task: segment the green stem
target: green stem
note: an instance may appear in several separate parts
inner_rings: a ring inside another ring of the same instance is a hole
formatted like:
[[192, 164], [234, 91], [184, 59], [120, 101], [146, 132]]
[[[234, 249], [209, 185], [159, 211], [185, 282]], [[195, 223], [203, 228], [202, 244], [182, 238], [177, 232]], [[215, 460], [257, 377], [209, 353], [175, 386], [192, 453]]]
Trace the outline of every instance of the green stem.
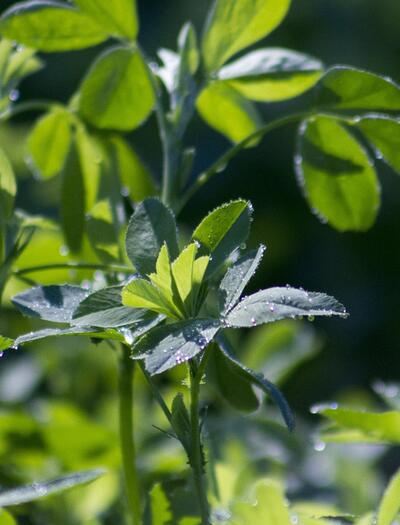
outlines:
[[190, 375], [191, 380], [190, 389], [191, 398], [190, 409], [191, 435], [191, 444], [192, 448], [190, 458], [190, 462], [193, 472], [194, 481], [201, 514], [202, 525], [210, 525], [210, 514], [206, 491], [203, 449], [201, 439], [201, 433], [199, 411], [199, 402], [200, 386], [209, 356], [209, 346], [202, 359], [198, 368], [192, 367]]
[[119, 374], [119, 419], [120, 441], [126, 497], [130, 518], [127, 522], [131, 525], [142, 525], [141, 504], [139, 480], [136, 468], [136, 458], [134, 441], [133, 436], [133, 388], [134, 362], [129, 355], [129, 349], [122, 345], [122, 354], [120, 359]]
[[172, 419], [172, 415], [167, 405], [158, 388], [150, 375], [146, 370], [144, 364], [140, 361], [137, 362], [141, 370], [151, 389], [154, 396], [169, 423]]
[[214, 162], [211, 167], [199, 175], [196, 181], [187, 191], [183, 196], [180, 203], [180, 210], [184, 207], [193, 195], [215, 175], [224, 170], [229, 161], [234, 157], [253, 141], [261, 137], [274, 130], [291, 123], [300, 121], [310, 117], [315, 113], [309, 111], [292, 114], [273, 121], [258, 129], [243, 140], [239, 142], [229, 149]]
[[57, 263], [47, 264], [23, 268], [14, 271], [12, 275], [19, 276], [24, 275], [30, 273], [41, 272], [51, 270], [60, 270], [64, 269], [73, 270], [100, 270], [111, 273], [124, 273], [129, 274], [133, 273], [133, 269], [126, 266], [120, 265], [111, 265], [92, 263], [83, 263], [67, 262], [65, 263]]
[[23, 102], [16, 105], [9, 107], [5, 112], [0, 115], [0, 120], [6, 120], [15, 116], [22, 113], [30, 111], [47, 111], [55, 106], [60, 105], [58, 102], [49, 100], [33, 100], [31, 101]]

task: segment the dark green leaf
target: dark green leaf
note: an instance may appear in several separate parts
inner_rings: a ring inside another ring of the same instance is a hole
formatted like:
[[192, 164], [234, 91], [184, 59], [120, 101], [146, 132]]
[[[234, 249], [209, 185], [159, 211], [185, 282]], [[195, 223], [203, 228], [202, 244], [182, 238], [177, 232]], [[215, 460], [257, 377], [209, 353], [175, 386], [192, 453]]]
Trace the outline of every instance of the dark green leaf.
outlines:
[[16, 195], [16, 182], [14, 173], [11, 165], [5, 153], [0, 148], [0, 223], [10, 218], [13, 212], [15, 195]]
[[212, 256], [207, 269], [206, 275], [210, 275], [214, 272], [224, 263], [231, 253], [247, 240], [249, 232], [252, 213], [252, 206], [248, 201], [242, 200], [237, 200], [223, 205], [217, 208], [208, 215], [199, 225], [194, 231], [192, 236], [193, 240], [199, 242], [201, 246], [200, 253], [207, 254]]
[[49, 0], [34, 0], [20, 3], [12, 7], [3, 14], [0, 24], [0, 33], [5, 37], [38, 50], [48, 52], [74, 50], [95, 45], [107, 39], [107, 32], [91, 18], [65, 3]]
[[250, 99], [258, 101], [273, 102], [289, 99], [300, 95], [312, 87], [322, 75], [323, 65], [320, 61], [302, 53], [282, 48], [266, 48], [254, 51], [223, 67], [218, 73], [218, 78], [227, 82], [244, 96]]
[[[207, 20], [202, 45], [203, 59], [209, 71], [215, 71], [233, 55], [268, 35], [280, 24], [287, 12], [290, 4], [290, 0], [216, 0]], [[226, 29], [229, 20], [229, 30]]]
[[377, 517], [377, 525], [390, 525], [395, 522], [397, 515], [400, 511], [400, 469], [392, 478], [384, 494], [379, 506]]
[[131, 130], [139, 126], [148, 116], [153, 108], [155, 101], [154, 91], [147, 67], [141, 55], [137, 49], [121, 47], [115, 47], [103, 53], [94, 64], [82, 84], [80, 92], [79, 105], [79, 111], [88, 122], [101, 129]]
[[113, 286], [95, 292], [84, 298], [73, 313], [72, 324], [80, 326], [92, 326], [106, 328], [125, 326], [137, 323], [143, 320], [147, 312], [146, 310], [135, 309], [123, 306], [121, 296], [122, 286]]
[[34, 501], [38, 499], [65, 491], [77, 486], [86, 484], [94, 481], [105, 474], [104, 469], [95, 469], [84, 471], [71, 474], [55, 479], [48, 481], [36, 483], [1, 492], [0, 495], [0, 506], [12, 506]]
[[104, 339], [117, 341], [128, 345], [132, 339], [132, 335], [130, 331], [126, 331], [121, 328], [121, 332], [113, 329], [105, 330], [88, 327], [78, 327], [64, 328], [44, 329], [22, 335], [15, 340], [14, 345], [17, 346], [36, 341], [53, 337], [61, 337], [82, 336], [100, 340]]
[[375, 148], [378, 158], [384, 158], [391, 167], [398, 173], [400, 173], [400, 121], [384, 116], [372, 116], [363, 118], [356, 123], [356, 125], [362, 132], [372, 145]]
[[[198, 111], [203, 119], [213, 128], [228, 138], [233, 142], [239, 142], [245, 139], [264, 124], [256, 108], [252, 102], [245, 98], [235, 89], [224, 82], [217, 81], [209, 84], [200, 94], [197, 100], [196, 105]], [[248, 145], [254, 145], [254, 142]]]
[[335, 315], [346, 318], [347, 314], [345, 308], [334, 298], [322, 293], [310, 292], [288, 287], [276, 287], [263, 290], [244, 298], [226, 317], [226, 322], [228, 326], [241, 327], [249, 327], [276, 321], [287, 318], [292, 318], [304, 316], [314, 317], [315, 316], [330, 316]]
[[44, 320], [61, 323], [66, 323], [70, 322], [74, 311], [82, 300], [86, 298], [89, 292], [77, 286], [65, 285], [53, 285], [49, 286], [40, 286], [21, 293], [12, 298], [12, 302], [23, 314], [32, 317], [36, 317]]
[[220, 307], [222, 314], [225, 315], [237, 302], [246, 286], [256, 271], [259, 265], [265, 251], [265, 246], [261, 245], [258, 250], [254, 250], [247, 253], [244, 256], [234, 263], [232, 267], [228, 269], [223, 279], [222, 280], [218, 290]]
[[171, 419], [170, 423], [177, 437], [181, 443], [187, 454], [189, 458], [191, 454], [191, 430], [190, 417], [186, 407], [184, 403], [183, 396], [180, 392], [175, 397], [172, 404], [171, 415]]
[[289, 430], [293, 430], [295, 424], [294, 417], [288, 404], [285, 398], [278, 388], [265, 378], [262, 374], [258, 374], [241, 363], [230, 351], [225, 337], [220, 334], [217, 339], [218, 344], [222, 353], [230, 362], [232, 369], [245, 380], [262, 390], [266, 394], [276, 403]]
[[136, 0], [111, 0], [74, 0], [74, 3], [84, 12], [91, 16], [109, 34], [127, 38], [133, 40], [136, 38], [138, 30], [138, 23], [136, 5]]
[[336, 66], [327, 71], [318, 84], [316, 100], [316, 107], [321, 108], [344, 110], [348, 112], [356, 113], [370, 111], [400, 111], [400, 87], [391, 80], [381, 76], [365, 71], [344, 66]]
[[374, 167], [366, 152], [354, 137], [341, 125], [333, 119], [326, 117], [318, 117], [303, 123], [300, 130], [298, 152], [296, 159], [296, 166], [299, 183], [304, 190], [305, 195], [313, 210], [323, 222], [327, 222], [340, 231], [364, 231], [371, 227], [375, 220], [380, 205], [380, 188]]
[[61, 170], [63, 166], [69, 150], [71, 141], [70, 120], [70, 116], [68, 112], [61, 108], [56, 108], [47, 114], [38, 121], [30, 134], [28, 142], [28, 151], [35, 170], [44, 178], [49, 178], [58, 174]]
[[178, 247], [177, 234], [177, 230], [174, 216], [171, 210], [164, 205], [159, 199], [153, 198], [148, 198], [138, 205], [130, 220], [126, 236], [126, 248], [128, 256], [138, 271], [143, 274], [150, 274], [155, 268], [155, 264], [161, 248], [166, 241], [168, 248], [171, 259], [177, 258], [179, 252]]
[[202, 351], [210, 343], [220, 327], [219, 321], [212, 319], [194, 319], [192, 320], [187, 320], [156, 328], [140, 339], [134, 349], [135, 353], [133, 357], [137, 359], [144, 359], [146, 370], [152, 375], [161, 373], [180, 364], [185, 363]]
[[83, 239], [85, 220], [85, 207], [86, 203], [84, 179], [81, 167], [79, 154], [76, 143], [73, 141], [62, 171], [61, 193], [60, 216], [62, 229], [68, 246], [73, 253], [77, 253], [80, 251]]

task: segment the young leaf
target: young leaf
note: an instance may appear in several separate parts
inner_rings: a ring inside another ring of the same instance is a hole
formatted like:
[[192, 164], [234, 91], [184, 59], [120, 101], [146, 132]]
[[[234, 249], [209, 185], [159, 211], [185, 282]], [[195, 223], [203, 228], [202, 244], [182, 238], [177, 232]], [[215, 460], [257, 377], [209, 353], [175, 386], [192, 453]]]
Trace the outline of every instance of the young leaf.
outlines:
[[1, 83], [3, 87], [3, 94], [8, 92], [10, 94], [12, 90], [16, 88], [22, 80], [23, 78], [36, 72], [43, 67], [43, 63], [35, 54], [35, 50], [24, 47], [25, 48], [20, 48], [11, 52], [6, 63], [1, 71], [2, 71], [1, 78]]
[[282, 486], [278, 481], [266, 479], [256, 483], [254, 491], [254, 504], [239, 502], [235, 503], [233, 507], [233, 514], [232, 525], [252, 525], [256, 524], [271, 525], [291, 525], [292, 522], [287, 502], [283, 490]]
[[233, 142], [240, 142], [261, 127], [263, 123], [261, 118], [252, 102], [243, 97], [237, 90], [225, 83], [216, 81], [209, 84], [200, 94], [197, 100], [196, 105], [198, 111], [203, 119], [213, 128], [224, 135]]
[[276, 287], [263, 290], [244, 298], [226, 317], [226, 322], [228, 326], [239, 327], [249, 327], [276, 321], [287, 318], [292, 318], [304, 316], [314, 317], [315, 316], [330, 316], [335, 315], [346, 318], [347, 314], [345, 308], [334, 298], [322, 293], [310, 292], [288, 287]]
[[21, 293], [12, 298], [13, 303], [24, 315], [39, 318], [43, 320], [61, 323], [67, 323], [71, 321], [73, 313], [81, 301], [85, 299], [89, 294], [88, 290], [76, 286], [66, 285], [53, 285], [49, 286], [40, 286]]
[[93, 326], [103, 328], [110, 328], [131, 325], [142, 321], [146, 316], [146, 310], [134, 309], [129, 307], [123, 306], [121, 296], [122, 286], [113, 286], [94, 292], [83, 299], [75, 310], [71, 322], [73, 325], [84, 326]]
[[184, 403], [183, 396], [180, 392], [175, 397], [172, 404], [171, 415], [171, 425], [176, 435], [187, 453], [188, 457], [190, 457], [191, 451], [191, 428], [190, 417], [186, 407]]
[[295, 426], [295, 421], [291, 410], [285, 398], [279, 389], [262, 375], [257, 373], [244, 365], [231, 353], [228, 342], [223, 334], [219, 334], [217, 338], [217, 342], [221, 351], [226, 359], [230, 362], [231, 369], [244, 380], [260, 389], [276, 403], [289, 430], [293, 430]]
[[107, 38], [107, 32], [91, 18], [64, 2], [49, 0], [34, 0], [17, 4], [6, 11], [3, 15], [0, 22], [0, 33], [5, 37], [38, 50], [47, 52], [64, 51], [86, 48], [98, 44]]
[[228, 83], [245, 97], [257, 101], [272, 102], [286, 100], [300, 95], [316, 84], [322, 74], [323, 65], [320, 61], [302, 53], [282, 48], [267, 48], [254, 51], [223, 67], [218, 73], [218, 78]]
[[179, 312], [175, 307], [169, 297], [165, 297], [157, 287], [147, 280], [139, 278], [135, 278], [128, 283], [123, 289], [122, 294], [122, 302], [125, 306], [136, 309], [148, 309], [154, 312], [162, 314], [175, 319], [179, 318]]
[[318, 84], [315, 104], [319, 109], [338, 110], [346, 110], [346, 112], [357, 113], [376, 111], [400, 111], [400, 87], [391, 80], [381, 76], [365, 71], [344, 66], [336, 66], [327, 71]]
[[132, 339], [131, 333], [125, 333], [123, 328], [119, 331], [114, 329], [103, 330], [90, 327], [82, 327], [78, 326], [76, 327], [64, 328], [44, 329], [22, 335], [15, 340], [14, 345], [17, 346], [44, 339], [55, 337], [69, 337], [78, 336], [89, 337], [90, 339], [101, 340], [105, 339], [108, 340], [112, 340], [126, 344], [128, 344], [128, 340]]
[[11, 164], [2, 149], [0, 149], [0, 222], [8, 220], [11, 216], [13, 211], [16, 192], [16, 182], [14, 173]]
[[212, 275], [226, 260], [233, 251], [246, 241], [249, 233], [252, 211], [252, 206], [248, 201], [242, 200], [237, 200], [223, 205], [217, 208], [204, 218], [192, 235], [193, 240], [200, 243], [200, 248], [199, 253], [210, 255], [210, 261], [206, 272], [206, 276]]
[[172, 263], [172, 274], [180, 297], [183, 303], [187, 300], [192, 289], [194, 264], [198, 249], [196, 243], [191, 243], [182, 251], [176, 260]]
[[400, 121], [386, 116], [368, 116], [363, 118], [355, 124], [362, 132], [375, 149], [379, 158], [383, 157], [388, 164], [398, 173], [400, 174]]
[[60, 216], [62, 229], [68, 246], [73, 253], [77, 253], [80, 251], [84, 234], [86, 193], [77, 145], [74, 140], [71, 146], [62, 171], [61, 193]]
[[134, 349], [134, 353], [133, 357], [137, 359], [144, 359], [146, 370], [152, 375], [158, 374], [163, 372], [178, 365], [186, 362], [205, 349], [206, 346], [210, 343], [220, 327], [219, 321], [214, 319], [192, 319], [178, 322], [155, 329], [140, 339]]
[[[290, 4], [290, 0], [216, 0], [207, 20], [202, 43], [203, 59], [208, 70], [213, 71], [217, 70], [233, 55], [268, 35], [280, 24], [287, 12]], [[229, 30], [226, 29], [229, 20]]]
[[14, 342], [12, 339], [5, 337], [0, 335], [0, 352], [2, 352], [5, 350], [6, 350], [12, 346], [13, 346]]
[[384, 494], [379, 506], [377, 518], [377, 525], [390, 525], [395, 522], [396, 517], [400, 510], [400, 469], [392, 478]]
[[135, 49], [124, 47], [115, 47], [106, 51], [97, 59], [84, 80], [80, 89], [79, 106], [79, 112], [91, 124], [101, 129], [113, 129], [125, 131], [131, 130], [139, 126], [148, 116], [152, 110], [155, 102], [155, 95], [147, 67], [139, 51]]
[[311, 207], [322, 221], [327, 222], [340, 231], [364, 231], [370, 228], [374, 222], [379, 208], [380, 200], [380, 188], [375, 170], [366, 152], [355, 138], [342, 126], [333, 119], [326, 117], [319, 117], [307, 121], [301, 126], [299, 134], [298, 153], [296, 157], [296, 167], [299, 184], [304, 190], [305, 195]]
[[62, 108], [56, 108], [43, 117], [37, 122], [30, 135], [28, 141], [28, 152], [36, 172], [40, 173], [42, 177], [47, 179], [56, 175], [60, 172], [63, 166], [69, 150], [71, 141], [70, 117], [67, 111]]
[[256, 271], [265, 252], [265, 246], [261, 245], [258, 249], [250, 251], [237, 261], [227, 271], [220, 284], [218, 292], [220, 309], [224, 316], [237, 302], [246, 286]]
[[42, 482], [37, 482], [31, 485], [22, 486], [17, 488], [0, 492], [0, 506], [5, 507], [23, 504], [32, 501], [68, 490], [76, 486], [80, 486], [94, 481], [105, 474], [105, 470], [101, 469], [94, 469], [92, 470], [84, 471], [71, 474], [53, 480]]
[[134, 213], [131, 218], [128, 227], [126, 237], [126, 248], [128, 256], [138, 271], [143, 274], [149, 274], [154, 271], [157, 258], [164, 242], [166, 242], [171, 259], [177, 258], [179, 252], [178, 248], [177, 231], [174, 215], [159, 199], [153, 198], [148, 198], [137, 206]]
[[111, 2], [108, 0], [74, 0], [74, 3], [84, 12], [91, 16], [108, 34], [130, 39], [128, 40], [135, 40], [138, 32], [138, 22], [136, 6], [136, 0], [114, 0]]

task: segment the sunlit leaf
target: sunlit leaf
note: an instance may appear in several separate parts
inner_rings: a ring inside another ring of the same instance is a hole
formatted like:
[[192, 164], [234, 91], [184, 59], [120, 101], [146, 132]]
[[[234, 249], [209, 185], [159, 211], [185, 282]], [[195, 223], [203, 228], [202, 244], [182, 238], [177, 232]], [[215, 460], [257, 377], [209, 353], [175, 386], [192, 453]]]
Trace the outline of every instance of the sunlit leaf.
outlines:
[[274, 102], [289, 99], [300, 95], [316, 84], [322, 74], [323, 65], [320, 61], [302, 53], [282, 48], [266, 48], [254, 51], [223, 67], [218, 73], [218, 78], [227, 82], [244, 96], [252, 100], [268, 102]]
[[156, 261], [162, 246], [166, 242], [171, 259], [175, 259], [178, 255], [178, 246], [176, 225], [174, 216], [170, 209], [165, 206], [161, 201], [155, 198], [148, 198], [137, 206], [130, 220], [126, 237], [126, 248], [128, 256], [138, 271], [143, 274], [150, 274], [155, 268]]
[[0, 33], [5, 37], [38, 50], [49, 52], [73, 50], [93, 46], [107, 39], [107, 32], [91, 18], [64, 2], [49, 0], [34, 0], [20, 3], [12, 7], [4, 13], [0, 22]]
[[379, 506], [377, 517], [377, 525], [391, 525], [394, 521], [396, 517], [400, 510], [400, 470], [392, 478], [389, 484], [386, 489], [382, 499]]
[[17, 523], [11, 514], [10, 514], [6, 511], [4, 509], [0, 509], [0, 525], [17, 525]]
[[262, 126], [263, 122], [255, 106], [252, 102], [245, 98], [233, 87], [224, 82], [220, 82], [216, 81], [209, 84], [200, 94], [197, 100], [196, 105], [198, 111], [203, 119], [213, 128], [228, 138], [233, 142], [239, 142], [246, 138]]
[[98, 140], [81, 122], [76, 128], [76, 142], [79, 158], [81, 171], [85, 189], [85, 206], [87, 210], [92, 210], [96, 203], [98, 196], [101, 177], [101, 172], [104, 161], [104, 153]]
[[79, 111], [88, 122], [101, 129], [131, 130], [137, 127], [148, 117], [155, 103], [155, 97], [147, 66], [138, 50], [125, 47], [115, 47], [106, 51], [96, 60], [83, 82], [80, 90], [79, 105]]
[[147, 309], [174, 318], [179, 318], [179, 312], [171, 301], [162, 294], [161, 291], [150, 282], [144, 279], [139, 278], [135, 278], [128, 283], [122, 290], [122, 302], [125, 306], [136, 309]]
[[102, 200], [97, 202], [86, 217], [86, 229], [90, 244], [98, 257], [106, 263], [111, 262], [119, 261], [119, 249], [118, 240], [113, 222], [113, 219], [109, 201], [107, 200]]
[[56, 108], [39, 120], [35, 125], [28, 139], [28, 151], [31, 161], [36, 172], [46, 179], [57, 175], [61, 170], [63, 166], [69, 150], [71, 141], [70, 120], [70, 116], [66, 110], [60, 108]]
[[367, 153], [356, 139], [341, 125], [333, 119], [326, 117], [318, 117], [304, 123], [300, 130], [298, 155], [296, 159], [296, 166], [298, 179], [308, 201], [313, 210], [323, 222], [327, 222], [339, 231], [364, 231], [370, 228], [374, 222], [380, 205], [380, 188], [374, 167]]
[[247, 327], [256, 326], [260, 324], [268, 323], [287, 318], [292, 318], [304, 316], [312, 317], [317, 316], [334, 316], [347, 317], [346, 309], [334, 298], [322, 293], [312, 292], [307, 292], [303, 290], [287, 287], [275, 287], [260, 291], [244, 298], [226, 317], [226, 321], [229, 326], [240, 327]]
[[13, 304], [25, 315], [32, 317], [36, 317], [44, 320], [61, 323], [65, 323], [70, 322], [74, 311], [82, 300], [86, 298], [89, 292], [86, 290], [77, 286], [65, 285], [54, 285], [50, 286], [41, 286], [30, 289], [15, 296], [12, 300]]
[[2, 352], [7, 349], [11, 347], [14, 343], [15, 342], [11, 339], [0, 335], [0, 352]]
[[[202, 45], [203, 58], [209, 71], [215, 71], [234, 54], [263, 38], [271, 32], [281, 23], [287, 12], [290, 4], [290, 0], [216, 0], [209, 14], [204, 33]], [[227, 21], [229, 21], [229, 32], [227, 28]]]

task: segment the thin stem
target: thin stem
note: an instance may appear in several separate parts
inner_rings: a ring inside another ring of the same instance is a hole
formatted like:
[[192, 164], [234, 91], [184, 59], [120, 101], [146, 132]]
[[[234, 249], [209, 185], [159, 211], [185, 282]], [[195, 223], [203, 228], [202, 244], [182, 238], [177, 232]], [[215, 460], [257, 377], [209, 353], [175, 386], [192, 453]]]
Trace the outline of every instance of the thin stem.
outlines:
[[300, 121], [311, 116], [315, 113], [309, 111], [307, 112], [296, 113], [273, 121], [258, 129], [243, 140], [239, 142], [229, 149], [214, 162], [211, 167], [199, 175], [196, 181], [187, 191], [183, 196], [180, 203], [180, 209], [183, 208], [193, 195], [215, 175], [224, 170], [229, 161], [234, 157], [253, 141], [261, 137], [274, 130], [291, 123]]
[[59, 270], [63, 269], [76, 270], [100, 270], [111, 273], [116, 273], [114, 272], [130, 274], [133, 273], [133, 269], [126, 266], [120, 265], [111, 265], [92, 263], [83, 263], [67, 262], [65, 263], [57, 263], [47, 264], [23, 268], [13, 271], [13, 275], [19, 276], [31, 273], [40, 272], [51, 270]]
[[120, 441], [126, 497], [130, 518], [127, 522], [131, 525], [142, 525], [140, 489], [139, 480], [136, 468], [136, 456], [133, 435], [133, 390], [134, 362], [129, 355], [129, 349], [122, 345], [122, 354], [120, 359], [119, 374], [119, 417]]
[[58, 102], [49, 100], [33, 100], [31, 101], [23, 102], [10, 107], [5, 112], [0, 115], [0, 120], [6, 120], [15, 116], [22, 113], [30, 111], [46, 111], [59, 104]]
[[138, 361], [139, 366], [152, 391], [153, 394], [168, 421], [171, 422], [172, 418], [172, 415], [169, 409], [158, 388], [150, 375], [146, 370], [144, 364], [140, 361]]

